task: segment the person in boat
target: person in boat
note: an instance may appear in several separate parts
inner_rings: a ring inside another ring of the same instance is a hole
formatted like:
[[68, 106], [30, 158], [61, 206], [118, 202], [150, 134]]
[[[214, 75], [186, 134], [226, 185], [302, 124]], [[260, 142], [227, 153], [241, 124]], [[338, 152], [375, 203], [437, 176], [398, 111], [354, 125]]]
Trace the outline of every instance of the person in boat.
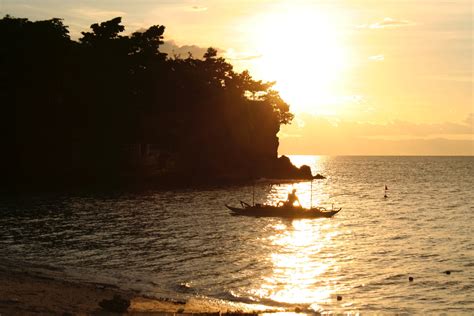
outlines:
[[300, 206], [301, 206], [299, 199], [296, 194], [296, 189], [293, 189], [291, 193], [288, 194], [287, 201], [283, 202], [283, 205], [289, 207], [293, 207], [296, 201], [299, 207]]

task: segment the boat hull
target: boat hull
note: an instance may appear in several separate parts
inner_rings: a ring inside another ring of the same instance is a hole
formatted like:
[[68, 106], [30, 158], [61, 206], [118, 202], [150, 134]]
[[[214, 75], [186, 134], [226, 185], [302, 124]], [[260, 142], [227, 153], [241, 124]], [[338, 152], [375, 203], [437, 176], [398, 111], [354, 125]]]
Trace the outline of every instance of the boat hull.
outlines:
[[260, 206], [253, 206], [242, 208], [234, 207], [226, 205], [227, 208], [231, 210], [233, 215], [249, 216], [258, 217], [276, 217], [296, 219], [317, 218], [329, 218], [333, 216], [338, 213], [342, 209], [324, 211], [319, 208], [308, 209], [297, 207], [290, 207]]

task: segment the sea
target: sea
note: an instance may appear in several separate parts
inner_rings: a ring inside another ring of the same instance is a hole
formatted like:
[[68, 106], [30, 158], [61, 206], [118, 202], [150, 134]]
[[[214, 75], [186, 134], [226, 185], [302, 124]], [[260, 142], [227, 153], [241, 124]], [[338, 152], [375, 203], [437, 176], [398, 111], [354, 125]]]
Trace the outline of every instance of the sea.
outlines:
[[[41, 269], [45, 273], [66, 275], [70, 278], [90, 282], [102, 282], [137, 291], [147, 296], [175, 300], [199, 299], [245, 306], [262, 306], [272, 310], [327, 313], [452, 314], [474, 314], [474, 157], [322, 156], [290, 156], [295, 165], [308, 164], [315, 173], [323, 174], [327, 179], [282, 184], [267, 178], [253, 185], [129, 192], [42, 194], [0, 198], [0, 258], [11, 265]], [[306, 219], [259, 218], [231, 215], [225, 204], [238, 206], [240, 201], [273, 204], [285, 199], [292, 189], [296, 189], [302, 205], [308, 207], [343, 208], [334, 218]]]

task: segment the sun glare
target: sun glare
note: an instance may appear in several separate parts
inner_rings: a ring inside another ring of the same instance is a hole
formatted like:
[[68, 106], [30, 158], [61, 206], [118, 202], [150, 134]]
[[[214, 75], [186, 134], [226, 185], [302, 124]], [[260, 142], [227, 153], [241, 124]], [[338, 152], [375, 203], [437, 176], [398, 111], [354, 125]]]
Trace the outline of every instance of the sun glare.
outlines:
[[266, 79], [277, 81], [276, 88], [284, 99], [290, 104], [294, 112], [305, 112], [316, 113], [324, 111], [323, 106], [329, 100], [333, 98], [333, 84], [341, 74], [345, 66], [347, 57], [345, 50], [336, 31], [335, 20], [328, 14], [310, 9], [304, 9], [300, 8], [278, 13], [268, 13], [259, 17], [255, 24], [255, 46], [261, 57], [256, 66], [256, 71], [259, 76]]

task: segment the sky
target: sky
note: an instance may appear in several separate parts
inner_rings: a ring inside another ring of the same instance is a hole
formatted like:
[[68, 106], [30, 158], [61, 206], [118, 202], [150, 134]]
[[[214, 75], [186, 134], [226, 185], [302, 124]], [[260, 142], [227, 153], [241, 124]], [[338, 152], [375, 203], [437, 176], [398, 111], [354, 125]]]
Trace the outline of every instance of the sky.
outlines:
[[164, 51], [185, 56], [189, 50], [196, 57], [201, 56], [207, 47], [215, 47], [239, 72], [248, 69], [254, 78], [269, 81], [277, 81], [275, 87], [296, 115], [292, 125], [281, 127], [279, 154], [360, 155], [474, 155], [473, 48], [473, 5], [471, 0], [332, 0], [307, 1], [293, 0], [209, 0], [205, 1], [191, 0], [124, 0], [120, 1], [104, 0], [87, 1], [83, 0], [0, 0], [0, 14], [37, 20], [59, 17], [69, 26], [71, 37], [76, 39], [94, 23], [121, 16], [127, 33], [157, 25], [166, 25]]

